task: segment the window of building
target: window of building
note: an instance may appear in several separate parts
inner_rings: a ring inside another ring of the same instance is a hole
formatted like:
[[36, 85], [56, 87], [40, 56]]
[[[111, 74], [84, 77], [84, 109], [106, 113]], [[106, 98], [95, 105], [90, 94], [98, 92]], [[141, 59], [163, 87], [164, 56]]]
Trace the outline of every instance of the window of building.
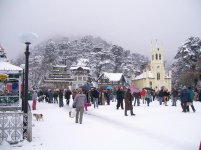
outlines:
[[82, 81], [82, 77], [78, 77], [78, 81]]
[[156, 54], [156, 60], [158, 60], [158, 54]]
[[154, 60], [154, 55], [152, 55], [152, 60]]
[[161, 54], [159, 54], [159, 60], [161, 60]]
[[160, 73], [157, 73], [157, 80], [160, 80]]

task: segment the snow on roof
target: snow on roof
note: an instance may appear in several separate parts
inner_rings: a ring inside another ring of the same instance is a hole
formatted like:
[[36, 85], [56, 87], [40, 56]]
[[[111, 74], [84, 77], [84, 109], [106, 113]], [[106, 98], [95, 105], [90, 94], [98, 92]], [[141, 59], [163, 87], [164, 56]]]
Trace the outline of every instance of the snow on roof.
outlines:
[[123, 73], [109, 73], [105, 72], [103, 73], [105, 76], [106, 77], [111, 81], [119, 81], [123, 75]]
[[152, 72], [150, 71], [146, 71], [148, 72], [144, 72], [138, 76], [135, 77], [135, 80], [137, 80], [145, 78], [154, 78], [154, 76]]
[[0, 43], [0, 51], [4, 51], [4, 49]]
[[56, 66], [52, 66], [55, 67], [66, 68], [66, 65], [54, 65]]
[[24, 70], [22, 68], [9, 63], [8, 62], [0, 61], [0, 72], [16, 72]]
[[90, 70], [90, 68], [88, 67], [76, 66], [72, 66], [71, 65], [70, 70], [75, 70], [79, 68], [81, 68], [85, 70]]

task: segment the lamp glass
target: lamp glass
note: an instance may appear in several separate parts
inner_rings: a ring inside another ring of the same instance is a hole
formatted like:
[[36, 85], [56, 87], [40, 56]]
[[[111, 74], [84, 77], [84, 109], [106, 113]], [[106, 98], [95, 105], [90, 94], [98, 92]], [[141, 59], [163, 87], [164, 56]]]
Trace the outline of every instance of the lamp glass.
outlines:
[[31, 43], [37, 40], [38, 36], [36, 33], [31, 32], [27, 32], [22, 34], [19, 36], [21, 42], [24, 43]]

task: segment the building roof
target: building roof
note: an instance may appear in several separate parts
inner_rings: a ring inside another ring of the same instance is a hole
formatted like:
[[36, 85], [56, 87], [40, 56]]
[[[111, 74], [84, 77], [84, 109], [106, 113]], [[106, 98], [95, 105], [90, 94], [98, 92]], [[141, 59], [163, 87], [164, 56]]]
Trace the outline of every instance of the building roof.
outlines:
[[99, 78], [104, 75], [104, 76], [110, 80], [111, 81], [120, 81], [121, 77], [122, 79], [123, 73], [110, 73], [104, 72]]
[[64, 65], [54, 65], [56, 66], [52, 66], [55, 67], [62, 68], [66, 68], [68, 66]]
[[0, 72], [7, 73], [11, 72], [13, 73], [17, 72], [16, 73], [23, 70], [22, 68], [9, 63], [9, 62], [0, 61]]
[[0, 43], [0, 51], [4, 51], [4, 49]]
[[72, 66], [71, 65], [70, 70], [78, 70], [76, 69], [81, 68], [85, 70], [90, 70], [90, 68], [88, 67], [76, 66]]
[[148, 72], [144, 72], [138, 76], [135, 77], [134, 80], [138, 80], [146, 78], [154, 78], [154, 76], [152, 72], [150, 71], [146, 71]]

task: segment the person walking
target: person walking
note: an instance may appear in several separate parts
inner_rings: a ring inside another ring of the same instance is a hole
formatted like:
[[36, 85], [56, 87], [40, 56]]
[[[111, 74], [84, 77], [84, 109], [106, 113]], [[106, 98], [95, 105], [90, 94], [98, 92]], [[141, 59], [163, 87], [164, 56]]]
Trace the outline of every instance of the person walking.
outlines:
[[132, 103], [133, 97], [131, 93], [131, 90], [130, 89], [126, 89], [128, 90], [126, 91], [124, 99], [125, 103], [125, 114], [123, 115], [128, 116], [127, 113], [128, 110], [130, 110], [131, 117], [132, 116], [136, 115], [133, 113], [133, 108]]
[[51, 89], [48, 91], [49, 103], [53, 103], [53, 93]]
[[194, 90], [190, 87], [188, 88], [189, 92], [189, 98], [187, 102], [187, 112], [189, 112], [189, 107], [190, 105], [194, 113], [196, 111], [193, 104], [194, 97], [195, 93], [194, 95]]
[[92, 100], [93, 100], [94, 108], [98, 108], [98, 105], [99, 93], [95, 87], [94, 87], [91, 92]]
[[36, 110], [37, 96], [37, 92], [35, 91], [33, 91], [32, 98], [32, 110]]
[[161, 89], [158, 93], [158, 100], [160, 105], [162, 105], [164, 94], [164, 90], [162, 86]]
[[84, 106], [87, 102], [87, 98], [85, 94], [83, 94], [83, 90], [82, 89], [78, 89], [78, 95], [77, 93], [74, 99], [73, 105], [75, 106], [76, 110], [75, 124], [76, 122], [77, 124], [79, 119], [79, 123], [82, 124], [84, 110]]
[[172, 102], [172, 106], [176, 106], [176, 102], [178, 97], [178, 91], [174, 88], [173, 87], [171, 92]]
[[59, 107], [63, 107], [63, 93], [62, 89], [60, 89], [58, 94], [59, 96]]
[[152, 99], [151, 90], [147, 90], [146, 93], [145, 100], [147, 101], [147, 105], [148, 107]]
[[181, 112], [186, 112], [187, 110], [187, 103], [189, 100], [189, 92], [187, 88], [185, 87], [187, 86], [183, 86], [180, 96], [182, 110], [184, 110]]
[[65, 93], [66, 105], [69, 105], [70, 101], [70, 97], [72, 93], [68, 88]]
[[57, 103], [58, 105], [58, 91], [56, 90], [54, 90], [53, 95], [53, 103]]
[[116, 95], [117, 93], [117, 104], [116, 109], [119, 109], [120, 105], [122, 110], [123, 108], [124, 110], [123, 103], [124, 93], [123, 88], [118, 88]]
[[106, 98], [105, 97], [105, 92], [102, 88], [100, 94], [100, 103], [101, 105], [105, 105]]
[[117, 98], [116, 92], [117, 92], [115, 87], [112, 92], [113, 97], [112, 102], [116, 102], [116, 96]]
[[146, 100], [145, 99], [146, 93], [145, 89], [142, 89], [142, 91], [140, 93], [143, 103], [144, 104], [146, 104]]
[[133, 95], [135, 100], [134, 101], [134, 107], [136, 104], [137, 101], [137, 106], [140, 106], [140, 99], [141, 95], [140, 97], [140, 92], [134, 92]]

